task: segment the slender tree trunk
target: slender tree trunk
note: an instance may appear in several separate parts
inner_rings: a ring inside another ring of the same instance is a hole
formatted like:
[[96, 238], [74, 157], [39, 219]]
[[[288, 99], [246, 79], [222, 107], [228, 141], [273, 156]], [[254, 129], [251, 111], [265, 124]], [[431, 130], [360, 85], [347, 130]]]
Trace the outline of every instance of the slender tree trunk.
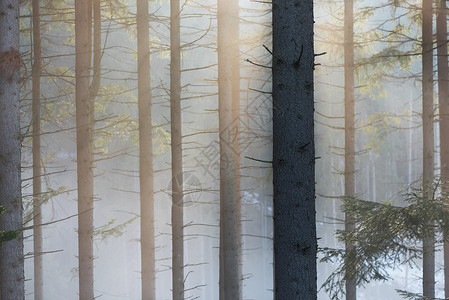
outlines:
[[90, 42], [90, 24], [91, 16], [89, 16], [91, 2], [86, 0], [75, 1], [75, 9], [76, 73], [76, 99], [77, 165], [78, 197], [78, 232], [79, 254], [79, 300], [94, 300], [93, 279], [93, 126], [92, 122], [93, 118], [93, 104], [89, 95], [90, 59], [91, 55]]
[[314, 61], [313, 28], [313, 1], [309, 0], [298, 1], [282, 0], [273, 0], [273, 106], [282, 113], [273, 114], [273, 150], [274, 224], [274, 295], [276, 300], [298, 299], [302, 300], [317, 299], [316, 266], [317, 247], [315, 219], [315, 171], [313, 75]]
[[[410, 114], [409, 127], [410, 127], [409, 132], [409, 139], [408, 162], [408, 184], [409, 186], [408, 191], [410, 191], [411, 185], [413, 181], [413, 168], [412, 170], [413, 162], [413, 125], [412, 121], [413, 115], [413, 106], [412, 102], [410, 102], [409, 105]], [[410, 97], [410, 101], [411, 101], [412, 101], [412, 97]]]
[[[448, 66], [447, 27], [447, 13], [446, 0], [438, 0], [437, 21], [437, 43], [438, 77], [439, 104], [440, 154], [441, 177], [443, 188], [443, 192], [447, 194], [449, 191], [448, 185], [449, 179], [449, 97], [449, 78], [448, 74], [449, 70]], [[444, 266], [445, 298], [449, 298], [449, 242], [444, 242]]]
[[[22, 225], [21, 179], [20, 175], [21, 143], [19, 117], [19, 75], [21, 61], [19, 50], [19, 2], [12, 0], [1, 0], [0, 5], [0, 62], [0, 108], [0, 205], [5, 206], [6, 211], [0, 218], [0, 230], [20, 230]], [[24, 300], [23, 238], [21, 233], [18, 238], [7, 242], [0, 249], [0, 300]], [[10, 61], [13, 65], [6, 65], [6, 61]]]
[[[423, 76], [422, 81], [423, 99], [422, 103], [423, 133], [423, 184], [425, 196], [430, 197], [432, 192], [430, 190], [434, 175], [434, 128], [433, 121], [434, 117], [433, 100], [433, 60], [432, 18], [432, 0], [423, 0], [422, 11], [422, 64]], [[423, 244], [423, 297], [435, 298], [435, 252], [434, 248], [435, 242], [433, 236], [424, 239]]]
[[170, 0], [170, 48], [171, 52], [170, 71], [170, 103], [171, 125], [171, 147], [172, 169], [172, 249], [172, 273], [173, 295], [173, 300], [184, 300], [184, 274], [183, 270], [184, 266], [183, 215], [183, 178], [182, 155], [182, 135], [181, 104], [181, 66], [180, 25], [180, 15], [179, 0]]
[[140, 187], [141, 231], [141, 268], [142, 300], [152, 300], [156, 299], [155, 292], [156, 288], [155, 283], [155, 251], [154, 228], [154, 180], [153, 165], [151, 101], [150, 58], [149, 23], [148, 0], [137, 0], [137, 39], [138, 47], [137, 51], [138, 59], [138, 100], [139, 122], [139, 151]]
[[[354, 0], [345, 0], [344, 5], [344, 76], [345, 83], [344, 87], [345, 97], [345, 169], [344, 173], [345, 181], [345, 189], [344, 194], [347, 196], [354, 196], [355, 192], [355, 131], [354, 108], [354, 49], [353, 18], [353, 10]], [[346, 278], [346, 300], [356, 300], [356, 285], [355, 278]], [[354, 224], [350, 215], [346, 212], [345, 217], [345, 231], [354, 231]], [[346, 244], [345, 247], [347, 252], [351, 252], [353, 247], [351, 244]]]
[[[90, 101], [94, 106], [95, 98], [97, 97], [101, 84], [101, 59], [102, 55], [101, 50], [101, 0], [92, 0], [93, 22], [93, 45], [88, 46], [93, 50], [93, 74], [89, 93]], [[89, 38], [91, 44], [92, 42], [92, 36], [90, 35], [91, 29], [89, 29]], [[94, 122], [94, 113], [91, 114], [92, 120], [92, 125]], [[92, 21], [90, 21], [89, 23], [91, 28]], [[88, 64], [91, 65], [91, 63]]]
[[240, 299], [239, 256], [239, 246], [236, 190], [234, 153], [233, 148], [233, 138], [236, 137], [232, 127], [233, 115], [232, 111], [233, 95], [232, 78], [233, 74], [232, 61], [232, 52], [228, 46], [235, 43], [236, 38], [232, 33], [233, 22], [238, 22], [238, 18], [231, 6], [238, 5], [227, 0], [218, 0], [218, 75], [219, 97], [219, 131], [220, 147], [220, 277], [219, 281], [220, 289], [220, 300], [229, 300]]
[[43, 300], [43, 280], [42, 257], [42, 232], [41, 195], [42, 191], [41, 184], [41, 140], [40, 136], [41, 132], [41, 118], [40, 109], [41, 87], [40, 83], [42, 68], [41, 42], [40, 23], [40, 5], [39, 0], [32, 0], [33, 22], [33, 54], [32, 77], [32, 120], [33, 136], [32, 140], [33, 162], [33, 225], [34, 277], [34, 300]]
[[229, 29], [234, 37], [234, 42], [230, 45], [231, 49], [232, 69], [232, 109], [233, 131], [235, 135], [233, 138], [234, 164], [234, 170], [236, 209], [237, 227], [238, 249], [238, 267], [239, 289], [240, 294], [238, 299], [243, 299], [243, 276], [242, 271], [243, 263], [242, 259], [243, 255], [242, 251], [243, 247], [242, 232], [241, 179], [240, 173], [241, 163], [241, 148], [240, 125], [240, 102], [241, 98], [240, 91], [240, 33], [239, 2], [235, 0], [228, 0], [233, 18], [232, 27]]

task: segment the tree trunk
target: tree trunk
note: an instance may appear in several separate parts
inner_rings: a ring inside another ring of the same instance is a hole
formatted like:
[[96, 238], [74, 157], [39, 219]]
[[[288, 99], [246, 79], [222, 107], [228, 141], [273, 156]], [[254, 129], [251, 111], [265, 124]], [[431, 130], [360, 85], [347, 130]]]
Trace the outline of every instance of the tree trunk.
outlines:
[[[425, 196], [430, 197], [432, 193], [431, 186], [434, 175], [434, 127], [433, 122], [434, 116], [433, 111], [433, 74], [432, 15], [432, 0], [423, 0], [422, 11], [422, 72], [422, 84], [423, 96], [422, 107], [423, 129], [423, 185]], [[423, 244], [423, 297], [435, 298], [435, 252], [434, 247], [435, 243], [433, 235], [424, 239]]]
[[79, 300], [94, 300], [93, 281], [93, 126], [92, 122], [93, 118], [93, 103], [89, 94], [90, 60], [91, 54], [89, 25], [91, 18], [89, 15], [91, 5], [91, 1], [85, 0], [75, 1], [75, 20], [76, 76], [76, 106], [77, 160], [78, 202], [78, 232], [79, 254]]
[[239, 13], [239, 2], [235, 0], [228, 0], [230, 6], [231, 14], [234, 18], [230, 29], [231, 35], [235, 37], [233, 43], [229, 45], [231, 47], [232, 71], [232, 114], [233, 126], [232, 130], [235, 135], [233, 139], [234, 165], [234, 171], [236, 208], [237, 228], [238, 250], [238, 263], [239, 295], [239, 299], [243, 299], [243, 275], [242, 273], [243, 263], [242, 259], [243, 255], [242, 250], [243, 246], [242, 233], [242, 225], [241, 180], [240, 172], [241, 164], [241, 147], [240, 124], [240, 43], [240, 33], [239, 26], [240, 22]]
[[[97, 97], [100, 88], [101, 82], [101, 26], [101, 0], [92, 0], [93, 22], [93, 45], [89, 45], [90, 49], [93, 49], [93, 72], [92, 81], [90, 85], [89, 97], [91, 98], [90, 102], [94, 105], [95, 98]], [[91, 34], [91, 29], [89, 29], [89, 38], [91, 44], [92, 42]], [[93, 125], [94, 119], [94, 113], [91, 114]], [[92, 23], [89, 20], [90, 28]], [[90, 61], [88, 65], [91, 65]]]
[[[1, 0], [0, 5], [0, 104], [0, 205], [5, 206], [6, 211], [0, 218], [0, 230], [21, 230], [22, 224], [21, 179], [20, 175], [21, 167], [21, 143], [19, 117], [19, 83], [21, 59], [19, 52], [19, 2], [11, 0]], [[7, 242], [0, 249], [0, 300], [24, 300], [23, 238], [21, 233], [18, 238]], [[12, 65], [6, 65], [6, 61], [10, 61]]]
[[238, 5], [236, 2], [230, 4], [229, 0], [218, 0], [218, 73], [219, 107], [220, 171], [220, 274], [219, 278], [220, 294], [220, 300], [229, 300], [240, 299], [239, 254], [238, 220], [237, 215], [238, 212], [236, 195], [235, 164], [233, 146], [233, 138], [235, 138], [235, 134], [232, 127], [233, 115], [233, 95], [232, 78], [233, 74], [232, 59], [232, 51], [230, 51], [229, 46], [235, 43], [236, 39], [232, 32], [233, 22], [238, 22], [238, 17], [232, 7]]
[[[412, 121], [413, 115], [413, 103], [411, 102], [409, 104], [410, 115], [409, 124], [410, 129], [409, 130], [409, 135], [408, 139], [409, 143], [408, 156], [408, 185], [409, 185], [408, 189], [409, 193], [411, 191], [411, 187], [413, 180], [413, 129], [413, 125]], [[412, 102], [412, 97], [410, 97], [410, 102], [411, 100]]]
[[140, 186], [141, 233], [141, 268], [142, 300], [153, 300], [156, 298], [155, 293], [156, 288], [155, 283], [155, 250], [154, 227], [154, 187], [152, 131], [151, 104], [150, 58], [149, 23], [148, 0], [137, 0], [137, 39], [138, 47], [137, 51], [138, 59], [138, 101], [139, 123], [139, 154]]
[[278, 113], [273, 114], [273, 158], [274, 218], [274, 295], [276, 300], [302, 299], [301, 300], [317, 299], [316, 266], [317, 245], [315, 219], [315, 171], [313, 78], [314, 58], [313, 31], [313, 1], [309, 0], [298, 1], [282, 0], [273, 0], [273, 106]]
[[[444, 194], [449, 192], [448, 184], [449, 180], [449, 96], [449, 78], [448, 74], [449, 70], [448, 66], [447, 27], [447, 22], [446, 18], [447, 14], [446, 0], [438, 0], [437, 21], [437, 49], [438, 71], [439, 110], [440, 148], [441, 177]], [[449, 298], [449, 243], [445, 242], [444, 245], [444, 280], [445, 298]]]
[[180, 15], [179, 0], [171, 0], [170, 13], [170, 49], [171, 53], [170, 68], [170, 104], [171, 126], [171, 148], [172, 170], [172, 246], [172, 273], [173, 295], [173, 300], [184, 300], [184, 274], [183, 270], [184, 266], [183, 217], [183, 178], [182, 155], [182, 140], [181, 99], [181, 74]]
[[[345, 0], [344, 5], [344, 77], [345, 82], [344, 86], [345, 98], [345, 169], [344, 173], [345, 181], [345, 196], [354, 196], [355, 192], [355, 131], [354, 108], [354, 49], [353, 18], [353, 8], [354, 0]], [[356, 300], [356, 285], [355, 278], [346, 278], [346, 300]], [[354, 231], [354, 224], [350, 215], [346, 212], [345, 217], [345, 231]], [[350, 252], [353, 247], [349, 242], [345, 247], [347, 252]]]
[[34, 264], [34, 300], [43, 300], [43, 280], [42, 257], [42, 229], [41, 198], [42, 194], [41, 181], [41, 140], [40, 136], [41, 132], [41, 116], [40, 109], [41, 87], [40, 83], [42, 68], [41, 40], [40, 25], [40, 5], [39, 0], [32, 0], [33, 22], [33, 54], [32, 77], [32, 130], [33, 174], [33, 248], [34, 254], [33, 258]]

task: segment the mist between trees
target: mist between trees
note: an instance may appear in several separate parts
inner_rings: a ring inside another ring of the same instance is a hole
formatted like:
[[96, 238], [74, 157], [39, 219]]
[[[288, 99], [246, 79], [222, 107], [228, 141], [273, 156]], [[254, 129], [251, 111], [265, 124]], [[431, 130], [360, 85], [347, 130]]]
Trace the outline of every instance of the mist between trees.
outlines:
[[446, 1], [360, 0], [324, 1], [256, 0], [0, 0], [0, 300], [41, 299], [204, 299], [208, 300], [267, 299], [285, 300], [332, 299], [444, 299], [449, 297], [449, 248], [446, 244], [449, 221], [447, 198], [449, 175], [449, 93]]

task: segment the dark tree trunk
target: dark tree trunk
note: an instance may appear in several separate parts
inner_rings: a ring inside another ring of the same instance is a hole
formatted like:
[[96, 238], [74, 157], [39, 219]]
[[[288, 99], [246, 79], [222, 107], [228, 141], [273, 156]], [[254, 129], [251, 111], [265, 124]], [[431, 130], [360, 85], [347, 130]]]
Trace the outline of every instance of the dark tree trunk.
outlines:
[[141, 230], [141, 268], [142, 300], [154, 300], [156, 287], [155, 284], [155, 250], [154, 227], [154, 185], [152, 131], [151, 102], [150, 59], [149, 24], [148, 0], [137, 0], [137, 39], [138, 47], [137, 51], [138, 59], [138, 100], [139, 122], [139, 150], [140, 190]]
[[[445, 193], [449, 192], [448, 181], [449, 183], [449, 78], [448, 74], [449, 70], [448, 66], [447, 27], [447, 13], [446, 0], [438, 0], [437, 21], [437, 43], [438, 77], [439, 105], [440, 153], [441, 175], [443, 190]], [[449, 243], [445, 242], [444, 245], [444, 258], [445, 298], [449, 298]]]
[[[345, 180], [345, 196], [354, 196], [355, 192], [355, 130], [354, 107], [354, 45], [353, 22], [353, 8], [354, 0], [345, 0], [344, 5], [344, 77], [345, 82], [344, 86], [345, 98], [345, 166], [344, 174]], [[356, 300], [356, 287], [355, 278], [346, 278], [346, 300]], [[354, 223], [352, 222], [350, 214], [346, 213], [345, 216], [345, 231], [354, 231]], [[346, 252], [350, 252], [353, 247], [351, 243], [345, 244]]]
[[41, 116], [40, 109], [41, 87], [40, 83], [42, 68], [41, 40], [40, 25], [40, 5], [39, 0], [32, 0], [33, 22], [33, 54], [32, 77], [32, 126], [33, 130], [32, 134], [33, 170], [33, 250], [34, 254], [33, 258], [34, 262], [34, 300], [43, 300], [43, 280], [42, 257], [42, 229], [41, 198], [42, 194], [41, 181], [41, 140], [40, 136], [41, 132]]
[[[430, 184], [432, 184], [434, 175], [434, 128], [433, 121], [434, 117], [433, 100], [433, 52], [432, 23], [432, 0], [423, 0], [422, 13], [422, 71], [422, 85], [423, 94], [422, 107], [423, 129], [423, 185], [425, 196], [430, 197], [432, 193]], [[434, 237], [431, 236], [424, 239], [423, 244], [423, 296], [430, 298], [435, 298], [435, 252], [434, 248], [435, 244]]]
[[315, 219], [315, 160], [314, 137], [314, 104], [313, 81], [314, 56], [313, 33], [313, 1], [309, 0], [298, 1], [282, 0], [273, 0], [273, 106], [275, 110], [273, 114], [273, 169], [274, 205], [274, 292], [276, 300], [302, 299], [301, 300], [317, 299], [316, 266], [317, 245]]
[[233, 23], [238, 22], [237, 10], [232, 7], [237, 7], [238, 3], [233, 1], [225, 0], [218, 0], [218, 75], [219, 97], [219, 128], [220, 150], [220, 275], [219, 273], [220, 300], [229, 300], [240, 299], [239, 256], [238, 215], [235, 169], [235, 154], [233, 148], [233, 138], [235, 138], [235, 133], [232, 128], [233, 114], [233, 58], [233, 52], [228, 46], [236, 43], [236, 37], [231, 29], [234, 27]]
[[[0, 231], [21, 230], [22, 224], [21, 175], [21, 143], [19, 117], [19, 72], [21, 61], [19, 50], [19, 0], [0, 0], [0, 7], [0, 125], [0, 205], [5, 206], [6, 211], [0, 218]], [[0, 249], [0, 300], [24, 300], [23, 238], [21, 233], [18, 238], [7, 242]], [[5, 65], [8, 60], [12, 65]]]
[[171, 52], [170, 69], [170, 104], [171, 126], [171, 147], [172, 169], [172, 245], [172, 273], [173, 295], [173, 300], [184, 300], [184, 274], [183, 270], [184, 266], [183, 215], [183, 177], [182, 154], [182, 135], [181, 104], [181, 74], [180, 15], [179, 0], [171, 0], [170, 13], [170, 48]]
[[75, 40], [76, 47], [76, 99], [77, 165], [78, 197], [78, 232], [79, 254], [79, 300], [94, 300], [93, 279], [93, 126], [92, 122], [94, 109], [89, 92], [90, 63], [91, 51], [90, 42], [91, 14], [90, 16], [92, 2], [87, 0], [79, 0], [75, 2]]

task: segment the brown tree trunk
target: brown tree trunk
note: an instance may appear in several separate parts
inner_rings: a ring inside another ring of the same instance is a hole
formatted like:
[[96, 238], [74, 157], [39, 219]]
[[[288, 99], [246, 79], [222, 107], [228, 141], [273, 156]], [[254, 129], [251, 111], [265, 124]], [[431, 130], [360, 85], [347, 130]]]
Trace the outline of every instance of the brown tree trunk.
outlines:
[[[93, 50], [93, 73], [89, 94], [93, 106], [99, 91], [101, 83], [101, 59], [102, 55], [101, 50], [101, 0], [92, 0], [93, 22], [93, 45], [88, 46]], [[91, 44], [92, 42], [92, 36], [90, 35], [91, 29], [89, 29], [89, 38]], [[89, 23], [91, 28], [92, 21], [90, 21]], [[91, 65], [90, 61], [88, 65]], [[92, 118], [95, 116], [92, 114]], [[95, 121], [92, 119], [92, 123]]]
[[43, 300], [43, 280], [42, 257], [42, 229], [41, 198], [42, 194], [41, 181], [41, 140], [40, 136], [41, 132], [41, 116], [40, 109], [41, 87], [40, 83], [42, 68], [41, 40], [40, 25], [40, 5], [39, 0], [32, 0], [33, 22], [33, 54], [32, 77], [32, 126], [33, 130], [32, 134], [33, 170], [33, 250], [34, 254], [33, 258], [34, 264], [34, 300]]
[[[0, 110], [0, 205], [5, 206], [6, 211], [0, 218], [0, 231], [21, 230], [22, 225], [21, 175], [21, 142], [19, 116], [19, 87], [21, 58], [19, 52], [19, 1], [13, 0], [0, 0], [0, 62]], [[0, 248], [0, 300], [24, 300], [23, 238], [21, 233], [18, 238], [7, 242]], [[5, 65], [5, 61], [10, 61], [12, 65]]]
[[243, 265], [242, 256], [243, 258], [242, 250], [243, 246], [242, 233], [241, 183], [241, 178], [240, 174], [241, 162], [241, 147], [240, 124], [240, 53], [240, 32], [239, 27], [240, 23], [239, 12], [239, 2], [234, 0], [228, 0], [230, 6], [231, 14], [234, 18], [230, 29], [231, 33], [234, 37], [234, 42], [230, 45], [231, 49], [232, 69], [232, 114], [233, 126], [232, 130], [235, 135], [233, 138], [234, 166], [234, 171], [236, 208], [237, 228], [238, 250], [238, 267], [239, 289], [240, 294], [238, 299], [243, 299], [243, 276], [242, 271]]
[[171, 218], [172, 228], [172, 268], [173, 300], [184, 300], [184, 249], [183, 230], [184, 226], [183, 219], [183, 177], [182, 154], [182, 130], [181, 107], [181, 57], [180, 34], [180, 15], [179, 0], [171, 0], [170, 13], [170, 49], [171, 53], [170, 68], [170, 104], [171, 126], [171, 149], [172, 171], [172, 214]]
[[90, 8], [92, 2], [87, 0], [79, 0], [75, 2], [75, 38], [76, 60], [76, 105], [77, 159], [78, 203], [78, 232], [79, 254], [79, 300], [94, 300], [93, 279], [93, 124], [92, 124], [94, 109], [89, 92], [90, 62], [91, 52], [89, 35], [91, 35], [90, 28], [91, 16], [89, 16]]
[[155, 251], [154, 228], [154, 185], [152, 131], [151, 102], [150, 57], [149, 24], [148, 0], [137, 0], [137, 39], [138, 47], [137, 51], [138, 59], [138, 100], [139, 122], [139, 154], [140, 186], [141, 234], [141, 270], [142, 300], [154, 300], [156, 288], [155, 283]]
[[229, 47], [235, 43], [236, 39], [232, 32], [233, 22], [238, 22], [238, 15], [235, 15], [236, 11], [231, 8], [238, 5], [236, 1], [231, 4], [229, 0], [218, 0], [218, 69], [219, 103], [219, 128], [220, 150], [220, 272], [219, 276], [220, 300], [229, 300], [240, 299], [239, 256], [239, 252], [238, 219], [237, 215], [238, 209], [236, 196], [235, 165], [233, 145], [233, 138], [235, 138], [235, 134], [232, 127], [233, 115], [233, 90], [232, 83], [233, 70], [232, 66], [233, 54]]
[[298, 1], [282, 0], [273, 0], [273, 106], [278, 113], [273, 113], [273, 198], [274, 209], [273, 213], [274, 231], [274, 296], [276, 300], [291, 299], [312, 300], [317, 299], [316, 264], [317, 251], [315, 205], [315, 158], [314, 135], [314, 80], [313, 76], [314, 60], [313, 27], [313, 1], [309, 0]]
[[[344, 86], [345, 98], [345, 168], [344, 172], [345, 182], [345, 189], [344, 194], [349, 197], [354, 196], [355, 192], [355, 130], [354, 107], [354, 49], [353, 18], [353, 8], [354, 0], [345, 0], [344, 5], [344, 77], [345, 82]], [[356, 300], [356, 287], [355, 278], [346, 278], [346, 300]], [[350, 215], [346, 212], [345, 217], [345, 231], [354, 231], [354, 224]], [[353, 247], [350, 243], [345, 245], [346, 251], [351, 252]]]
[[[432, 194], [431, 187], [434, 175], [434, 127], [433, 122], [434, 118], [433, 99], [433, 54], [432, 23], [432, 0], [423, 0], [422, 11], [422, 71], [422, 85], [423, 94], [422, 107], [423, 129], [423, 183], [424, 195], [429, 198]], [[435, 252], [434, 248], [435, 244], [434, 237], [431, 236], [424, 239], [423, 244], [423, 297], [435, 298]]]

